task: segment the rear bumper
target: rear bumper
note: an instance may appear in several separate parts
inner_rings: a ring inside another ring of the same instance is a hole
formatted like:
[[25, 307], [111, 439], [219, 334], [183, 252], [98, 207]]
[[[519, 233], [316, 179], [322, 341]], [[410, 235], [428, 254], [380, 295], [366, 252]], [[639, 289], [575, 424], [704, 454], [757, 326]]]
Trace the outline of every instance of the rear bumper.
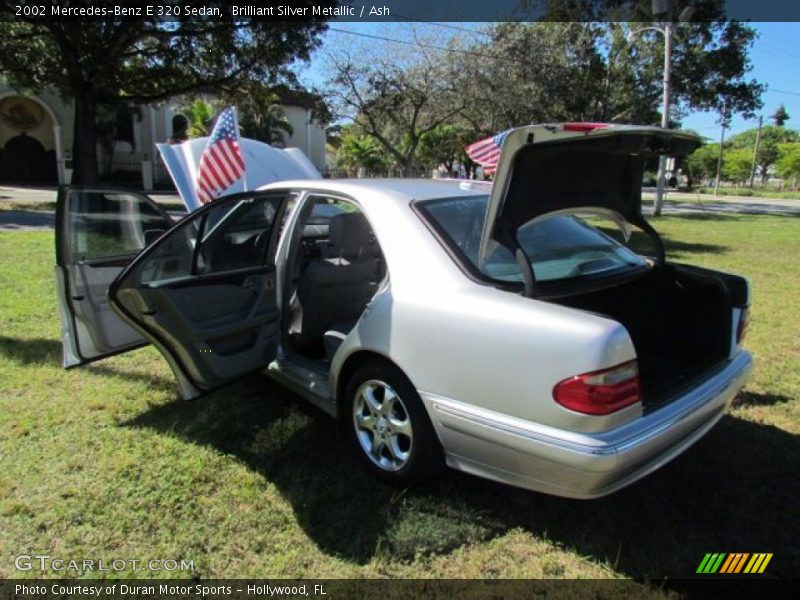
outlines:
[[741, 351], [690, 391], [665, 406], [612, 430], [596, 433], [580, 433], [561, 430], [486, 410], [458, 401], [420, 392], [444, 447], [448, 464], [454, 468], [512, 485], [565, 497], [589, 499], [607, 495], [632, 483], [670, 461], [707, 433], [725, 413], [752, 369], [753, 361], [749, 353]]

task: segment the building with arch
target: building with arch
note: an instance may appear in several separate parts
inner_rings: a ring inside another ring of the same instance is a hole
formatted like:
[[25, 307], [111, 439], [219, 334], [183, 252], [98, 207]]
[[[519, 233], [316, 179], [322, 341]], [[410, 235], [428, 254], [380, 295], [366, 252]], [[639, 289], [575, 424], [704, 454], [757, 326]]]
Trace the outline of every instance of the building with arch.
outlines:
[[[0, 184], [53, 185], [69, 183], [71, 179], [74, 112], [73, 100], [48, 91], [33, 95], [20, 92], [0, 83]], [[123, 183], [146, 190], [171, 186], [171, 181], [156, 149], [156, 143], [175, 141], [175, 127], [182, 123], [181, 114], [176, 103], [139, 105], [108, 117], [114, 119], [111, 135], [101, 135], [97, 151], [101, 178], [112, 183]], [[282, 105], [287, 118], [292, 124], [294, 133], [286, 138], [286, 146], [301, 148], [320, 172], [325, 172], [325, 128], [313, 118], [311, 104], [286, 96]]]

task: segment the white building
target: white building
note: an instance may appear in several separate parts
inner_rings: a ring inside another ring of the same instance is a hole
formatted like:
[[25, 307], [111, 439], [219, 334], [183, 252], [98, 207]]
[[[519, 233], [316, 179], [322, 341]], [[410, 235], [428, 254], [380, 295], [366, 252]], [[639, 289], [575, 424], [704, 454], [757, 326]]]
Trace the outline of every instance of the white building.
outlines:
[[[21, 94], [9, 87], [0, 84], [0, 183], [35, 184], [55, 185], [69, 182], [71, 175], [74, 110], [74, 102], [47, 91], [36, 95]], [[118, 123], [116, 140], [110, 144], [98, 143], [98, 155], [101, 177], [112, 182], [129, 184], [146, 190], [170, 185], [170, 179], [158, 155], [155, 144], [169, 141], [173, 134], [173, 119], [178, 113], [177, 104], [140, 105], [136, 111]], [[320, 172], [325, 172], [325, 128], [312, 118], [311, 103], [306, 101], [303, 93], [284, 95], [282, 108], [293, 129], [292, 136], [285, 135], [286, 145], [301, 148]]]

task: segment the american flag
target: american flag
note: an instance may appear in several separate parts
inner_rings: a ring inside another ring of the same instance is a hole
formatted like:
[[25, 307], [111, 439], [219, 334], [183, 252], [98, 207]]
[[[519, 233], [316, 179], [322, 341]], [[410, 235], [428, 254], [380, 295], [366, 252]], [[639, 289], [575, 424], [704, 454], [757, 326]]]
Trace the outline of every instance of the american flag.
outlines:
[[220, 114], [200, 160], [196, 183], [197, 196], [201, 203], [205, 204], [212, 201], [235, 182], [242, 178], [245, 172], [245, 162], [239, 145], [234, 108], [230, 106]]
[[497, 166], [501, 152], [502, 145], [506, 137], [511, 130], [509, 129], [466, 146], [465, 150], [470, 159], [489, 170], [495, 170]]

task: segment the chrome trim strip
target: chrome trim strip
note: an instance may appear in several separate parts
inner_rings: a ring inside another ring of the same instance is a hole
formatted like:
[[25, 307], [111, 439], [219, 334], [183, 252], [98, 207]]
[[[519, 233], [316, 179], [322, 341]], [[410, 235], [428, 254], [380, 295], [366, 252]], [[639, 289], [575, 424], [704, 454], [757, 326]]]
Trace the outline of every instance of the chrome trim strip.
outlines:
[[[609, 431], [592, 434], [562, 430], [494, 412], [420, 390], [420, 394], [426, 396], [434, 410], [444, 415], [465, 420], [474, 424], [562, 450], [589, 456], [613, 456], [647, 443], [670, 429], [677, 427], [691, 419], [696, 421], [694, 429], [698, 429], [711, 420], [716, 421], [726, 410], [732, 398], [721, 404], [713, 402], [742, 384], [752, 367], [753, 361], [750, 353], [742, 351], [719, 370], [682, 397], [659, 409]], [[458, 426], [446, 418], [439, 421], [443, 427], [459, 431]]]

